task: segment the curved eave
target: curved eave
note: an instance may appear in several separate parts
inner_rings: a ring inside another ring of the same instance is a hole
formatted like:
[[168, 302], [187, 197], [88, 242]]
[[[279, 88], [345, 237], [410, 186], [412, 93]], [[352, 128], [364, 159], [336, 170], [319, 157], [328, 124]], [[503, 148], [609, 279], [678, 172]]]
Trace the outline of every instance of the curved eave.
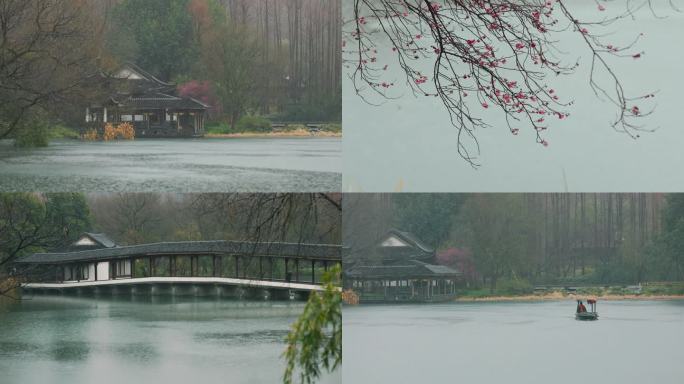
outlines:
[[274, 243], [258, 243], [223, 241], [204, 241], [200, 242], [170, 242], [146, 244], [71, 252], [51, 253], [39, 253], [26, 256], [16, 261], [17, 264], [61, 264], [77, 262], [86, 262], [102, 260], [110, 260], [160, 255], [215, 255], [232, 254], [269, 257], [284, 257], [306, 259], [341, 261], [341, 255], [342, 247], [338, 245], [318, 244]]
[[462, 276], [462, 274], [420, 274], [416, 275], [412, 274], [400, 275], [389, 275], [355, 274], [351, 274], [347, 273], [346, 276], [359, 280], [404, 280], [428, 279], [443, 278], [457, 278]]

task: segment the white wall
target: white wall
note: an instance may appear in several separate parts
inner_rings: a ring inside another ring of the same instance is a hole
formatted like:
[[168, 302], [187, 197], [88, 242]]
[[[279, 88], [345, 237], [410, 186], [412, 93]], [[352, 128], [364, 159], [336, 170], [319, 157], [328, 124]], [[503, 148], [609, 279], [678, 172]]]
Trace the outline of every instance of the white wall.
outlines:
[[95, 281], [95, 264], [93, 263], [87, 265], [88, 271], [88, 279], [85, 281]]
[[109, 272], [109, 262], [101, 262], [97, 263], [97, 280], [99, 281], [108, 280], [110, 279]]

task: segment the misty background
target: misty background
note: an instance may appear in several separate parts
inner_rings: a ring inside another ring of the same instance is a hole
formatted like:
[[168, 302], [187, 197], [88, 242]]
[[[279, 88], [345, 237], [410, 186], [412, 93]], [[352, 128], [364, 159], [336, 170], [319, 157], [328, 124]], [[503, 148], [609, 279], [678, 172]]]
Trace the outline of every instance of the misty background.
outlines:
[[345, 269], [357, 264], [371, 265], [381, 260], [373, 260], [374, 250], [390, 229], [410, 232], [426, 245], [436, 250], [436, 262], [461, 271], [468, 289], [509, 294], [532, 293], [534, 285], [562, 284], [566, 286], [621, 285], [684, 280], [684, 207], [684, 194], [609, 193], [493, 194], [398, 194], [394, 193], [376, 194], [345, 194], [343, 214], [343, 245], [348, 248], [344, 259]]

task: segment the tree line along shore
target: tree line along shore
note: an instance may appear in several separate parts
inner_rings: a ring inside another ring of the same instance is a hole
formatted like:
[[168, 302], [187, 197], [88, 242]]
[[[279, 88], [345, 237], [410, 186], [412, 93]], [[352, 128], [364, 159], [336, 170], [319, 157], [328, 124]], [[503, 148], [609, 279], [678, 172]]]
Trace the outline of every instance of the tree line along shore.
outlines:
[[490, 301], [543, 301], [580, 300], [590, 298], [613, 301], [618, 300], [669, 300], [684, 299], [684, 283], [676, 282], [649, 282], [643, 284], [628, 286], [597, 286], [575, 287], [537, 287], [532, 292], [508, 291], [470, 290], [465, 291], [455, 300], [459, 302]]

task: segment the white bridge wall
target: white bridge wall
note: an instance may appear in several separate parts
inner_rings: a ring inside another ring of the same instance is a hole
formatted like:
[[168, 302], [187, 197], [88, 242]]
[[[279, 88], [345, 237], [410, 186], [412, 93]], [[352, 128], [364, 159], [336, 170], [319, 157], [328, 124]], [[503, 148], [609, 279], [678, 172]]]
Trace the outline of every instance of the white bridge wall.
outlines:
[[87, 265], [88, 271], [88, 279], [85, 281], [95, 281], [95, 264], [91, 263]]
[[98, 263], [97, 264], [97, 280], [100, 281], [109, 280], [110, 276], [109, 274], [110, 270], [109, 262], [100, 262]]

